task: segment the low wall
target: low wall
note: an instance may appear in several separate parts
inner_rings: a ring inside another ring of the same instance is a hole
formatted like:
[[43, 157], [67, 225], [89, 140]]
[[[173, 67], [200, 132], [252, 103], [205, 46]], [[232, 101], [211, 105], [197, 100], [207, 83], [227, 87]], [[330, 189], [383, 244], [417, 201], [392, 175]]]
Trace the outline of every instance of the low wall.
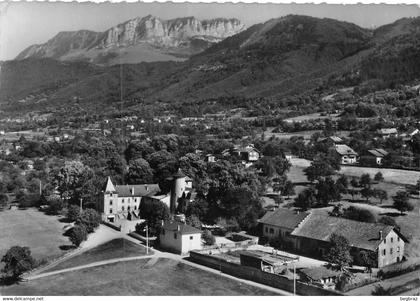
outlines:
[[[265, 272], [255, 268], [244, 266], [225, 261], [221, 259], [198, 253], [200, 252], [190, 251], [190, 257], [191, 261], [213, 268], [227, 274], [240, 278], [256, 282], [283, 290], [293, 292], [293, 280], [290, 280], [282, 276]], [[296, 282], [296, 295], [309, 296], [343, 295], [338, 292], [328, 290], [313, 286], [297, 281]]]
[[120, 231], [121, 231], [121, 226], [118, 226], [106, 221], [102, 221], [103, 224], [115, 230]]

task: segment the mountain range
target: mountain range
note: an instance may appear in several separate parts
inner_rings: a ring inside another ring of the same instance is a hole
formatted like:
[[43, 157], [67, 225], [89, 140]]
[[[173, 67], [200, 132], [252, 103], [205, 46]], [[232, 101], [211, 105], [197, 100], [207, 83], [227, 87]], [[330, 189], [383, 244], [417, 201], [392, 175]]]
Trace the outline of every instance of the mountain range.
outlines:
[[142, 18], [138, 17], [127, 21], [103, 32], [84, 30], [69, 32], [61, 32], [44, 44], [29, 46], [15, 58], [19, 60], [27, 58], [52, 58], [64, 61], [87, 61], [92, 63], [108, 65], [124, 63], [132, 63], [156, 61], [167, 61], [171, 60], [182, 61], [192, 55], [200, 52], [225, 38], [241, 32], [246, 27], [237, 19], [226, 19], [220, 18], [201, 21], [193, 17], [189, 17], [166, 20], [162, 20], [153, 16], [149, 15]]
[[[31, 58], [4, 62], [1, 67], [0, 80], [0, 102], [4, 108], [15, 107], [18, 100], [24, 100], [22, 105], [35, 109], [68, 105], [72, 106], [74, 98], [83, 106], [103, 106], [104, 102], [110, 107], [119, 101], [121, 89], [124, 98], [138, 101], [132, 105], [160, 102], [185, 104], [205, 100], [230, 97], [239, 99], [254, 98], [266, 98], [282, 101], [285, 97], [302, 94], [315, 90], [330, 89], [353, 86], [365, 90], [390, 87], [420, 78], [420, 18], [406, 18], [373, 30], [362, 28], [354, 24], [331, 19], [294, 15], [289, 15], [252, 26], [217, 43], [181, 62], [170, 61], [106, 66], [101, 66], [85, 62], [65, 62], [49, 58]], [[41, 95], [44, 103], [40, 107], [37, 95]], [[26, 97], [32, 93], [33, 100]]]

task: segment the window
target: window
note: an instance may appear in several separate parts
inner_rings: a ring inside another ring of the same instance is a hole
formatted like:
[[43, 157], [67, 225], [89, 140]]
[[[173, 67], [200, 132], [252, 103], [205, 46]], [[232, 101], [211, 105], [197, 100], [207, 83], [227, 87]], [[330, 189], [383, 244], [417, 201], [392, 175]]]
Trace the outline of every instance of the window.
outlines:
[[390, 238], [391, 242], [392, 244], [393, 242], [393, 237]]
[[272, 228], [270, 228], [269, 233], [272, 234], [274, 233], [274, 229]]
[[383, 249], [383, 256], [387, 255], [386, 254], [386, 249]]
[[126, 210], [125, 209], [123, 205], [122, 207], [122, 211]]
[[174, 233], [174, 239], [177, 239], [177, 233]]
[[392, 256], [393, 252], [393, 248], [390, 248], [390, 253]]
[[135, 204], [137, 201], [136, 197], [134, 200]]
[[399, 242], [400, 241], [400, 237], [397, 237], [397, 241]]
[[383, 240], [384, 244], [386, 244], [386, 238]]
[[128, 202], [129, 204], [131, 199], [129, 197]]
[[193, 240], [193, 236], [190, 236], [190, 240]]
[[110, 195], [112, 198], [113, 195], [111, 191]]
[[268, 227], [265, 227], [265, 232], [268, 233]]
[[111, 199], [109, 204], [112, 205], [113, 203]]
[[109, 213], [112, 214], [112, 208], [110, 208]]
[[134, 206], [134, 210], [137, 210], [137, 206]]
[[397, 246], [397, 252], [400, 252], [400, 248], [401, 247]]
[[124, 197], [122, 200], [122, 203], [124, 203]]

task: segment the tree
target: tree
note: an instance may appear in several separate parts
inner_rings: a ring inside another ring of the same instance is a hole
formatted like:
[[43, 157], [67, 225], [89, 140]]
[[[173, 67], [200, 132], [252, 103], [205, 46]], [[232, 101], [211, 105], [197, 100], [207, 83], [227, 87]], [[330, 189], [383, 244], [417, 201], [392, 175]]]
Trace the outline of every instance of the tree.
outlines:
[[77, 247], [84, 241], [87, 239], [87, 232], [86, 227], [82, 224], [78, 225], [75, 225], [71, 230], [69, 238], [72, 243]]
[[385, 288], [381, 285], [376, 285], [374, 290], [372, 291], [372, 295], [375, 296], [390, 296], [392, 295], [392, 291], [393, 289], [391, 285], [389, 288]]
[[311, 165], [304, 170], [304, 172], [306, 175], [309, 181], [314, 182], [314, 181], [319, 179], [322, 177], [327, 177], [335, 174], [336, 170], [333, 166], [325, 157], [320, 157], [322, 158], [317, 158], [313, 161], [312, 161]]
[[146, 220], [149, 228], [149, 235], [153, 236], [158, 235], [161, 231], [162, 225], [162, 221], [169, 219], [169, 209], [166, 204], [160, 201], [152, 200], [154, 199], [143, 198], [140, 204], [139, 209], [141, 218]]
[[203, 231], [202, 235], [202, 239], [203, 239], [206, 245], [214, 245], [215, 243], [215, 238], [209, 230], [204, 230], [206, 231]]
[[61, 198], [57, 195], [53, 195], [55, 194], [48, 196], [46, 199], [48, 207], [47, 211], [49, 214], [53, 214], [55, 215], [60, 213], [60, 212], [64, 207], [64, 203]]
[[370, 211], [367, 209], [359, 208], [352, 206], [350, 206], [343, 211], [343, 217], [345, 218], [363, 222], [374, 223], [376, 222], [376, 218], [374, 214]]
[[330, 176], [325, 178], [326, 179], [320, 178], [315, 186], [316, 192], [317, 190], [316, 197], [318, 205], [327, 206], [332, 202], [337, 202], [341, 200], [340, 187], [340, 186], [335, 183]]
[[202, 225], [202, 224], [198, 216], [193, 214], [193, 215], [188, 216], [186, 219], [186, 223], [191, 226], [195, 228], [201, 229]]
[[360, 191], [360, 193], [364, 198], [365, 198], [368, 203], [369, 201], [369, 199], [375, 195], [374, 192], [374, 190], [369, 186], [365, 187]]
[[129, 169], [127, 177], [127, 182], [130, 184], [134, 184], [151, 183], [153, 180], [153, 171], [149, 164], [146, 160], [140, 158], [133, 161], [129, 163]]
[[85, 226], [87, 233], [93, 233], [96, 227], [97, 228], [101, 222], [101, 218], [99, 214], [96, 210], [89, 208], [84, 210], [76, 221], [76, 225], [81, 225]]
[[305, 211], [314, 206], [317, 202], [316, 195], [316, 191], [311, 187], [302, 191], [295, 199], [294, 204], [296, 207], [300, 207], [301, 209]]
[[286, 181], [281, 194], [283, 195], [281, 196], [286, 196], [288, 200], [290, 195], [294, 195], [295, 193], [295, 191], [293, 183], [289, 180]]
[[362, 265], [367, 267], [369, 273], [372, 273], [372, 268], [374, 268], [377, 264], [377, 256], [375, 253], [370, 251], [363, 250], [360, 252], [360, 256], [362, 263]]
[[409, 193], [405, 191], [398, 191], [395, 196], [392, 197], [394, 202], [393, 204], [395, 208], [401, 212], [401, 216], [404, 212], [409, 211], [410, 211], [414, 209], [414, 207], [409, 201]]
[[402, 230], [401, 229], [401, 228], [392, 217], [388, 216], [382, 216], [378, 221], [379, 223], [383, 223], [383, 224], [392, 226], [398, 231]]
[[6, 194], [2, 193], [0, 193], [0, 209], [4, 208], [7, 205], [8, 201], [8, 196]]
[[338, 203], [340, 204], [335, 205], [333, 209], [330, 213], [331, 216], [338, 217], [342, 217], [344, 213], [343, 214], [342, 204]]
[[68, 221], [72, 222], [78, 220], [80, 216], [80, 207], [76, 205], [70, 205], [68, 208], [66, 216], [68, 220]]
[[19, 279], [22, 274], [30, 270], [34, 267], [35, 263], [35, 259], [31, 256], [31, 252], [28, 247], [12, 246], [6, 253], [2, 258], [1, 262], [3, 262], [4, 266], [2, 272], [13, 279]]
[[347, 176], [343, 174], [337, 179], [336, 184], [338, 186], [338, 190], [339, 192], [344, 194], [348, 192], [347, 191], [349, 184], [348, 178]]
[[384, 200], [388, 198], [388, 195], [386, 191], [381, 189], [373, 189], [373, 194], [375, 198], [379, 199], [381, 204], [382, 204]]
[[379, 173], [376, 173], [374, 177], [374, 181], [379, 182], [383, 181], [384, 179], [384, 178], [381, 172], [377, 172]]
[[330, 238], [330, 248], [328, 252], [325, 257], [325, 260], [333, 264], [338, 266], [342, 271], [351, 264], [353, 260], [352, 256], [350, 254], [350, 246], [348, 240], [344, 237], [340, 235], [333, 233]]
[[366, 174], [362, 174], [362, 176], [360, 178], [359, 185], [365, 188], [370, 187], [372, 183], [372, 181], [370, 176], [367, 172]]
[[359, 183], [356, 178], [353, 177], [350, 182], [350, 184], [353, 188], [357, 188], [359, 187]]

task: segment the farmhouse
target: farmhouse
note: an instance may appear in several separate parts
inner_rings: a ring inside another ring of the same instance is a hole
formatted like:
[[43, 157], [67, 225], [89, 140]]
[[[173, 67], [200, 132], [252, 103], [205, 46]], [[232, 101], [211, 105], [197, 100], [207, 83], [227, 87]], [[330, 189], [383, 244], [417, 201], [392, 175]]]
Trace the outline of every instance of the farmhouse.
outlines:
[[168, 221], [163, 224], [162, 230], [160, 234], [160, 245], [162, 248], [175, 253], [182, 254], [186, 254], [192, 250], [198, 250], [202, 249], [201, 236], [201, 231], [193, 227], [178, 221]]
[[404, 246], [407, 241], [402, 235], [391, 226], [378, 223], [368, 223], [330, 216], [322, 213], [297, 213], [291, 210], [280, 208], [273, 212], [268, 212], [259, 222], [262, 226], [262, 236], [271, 240], [278, 239], [283, 242], [284, 247], [306, 254], [311, 257], [321, 258], [328, 252], [330, 245], [330, 238], [333, 233], [343, 236], [348, 240], [351, 247], [350, 252], [354, 260], [355, 264], [363, 265], [363, 261], [361, 256], [362, 251], [372, 255], [376, 260], [376, 266], [380, 268], [387, 265], [401, 261], [404, 255]]
[[373, 162], [377, 165], [382, 165], [382, 161], [384, 157], [388, 155], [388, 152], [383, 149], [379, 148], [377, 149], [371, 149], [366, 152], [364, 156], [367, 161], [369, 162]]
[[335, 147], [336, 152], [338, 153], [341, 158], [341, 164], [353, 164], [357, 163], [357, 155], [358, 155], [353, 149], [348, 146], [344, 144], [336, 144]]
[[362, 251], [372, 255], [376, 260], [376, 267], [381, 267], [401, 261], [404, 254], [404, 246], [407, 241], [404, 237], [391, 226], [378, 223], [368, 223], [330, 216], [329, 215], [312, 213], [304, 222], [290, 234], [296, 238], [296, 248], [303, 252], [310, 253], [311, 256], [322, 256], [328, 253], [330, 238], [333, 233], [343, 236], [348, 240], [351, 247], [350, 252], [353, 258], [355, 264], [364, 265], [361, 256]]

